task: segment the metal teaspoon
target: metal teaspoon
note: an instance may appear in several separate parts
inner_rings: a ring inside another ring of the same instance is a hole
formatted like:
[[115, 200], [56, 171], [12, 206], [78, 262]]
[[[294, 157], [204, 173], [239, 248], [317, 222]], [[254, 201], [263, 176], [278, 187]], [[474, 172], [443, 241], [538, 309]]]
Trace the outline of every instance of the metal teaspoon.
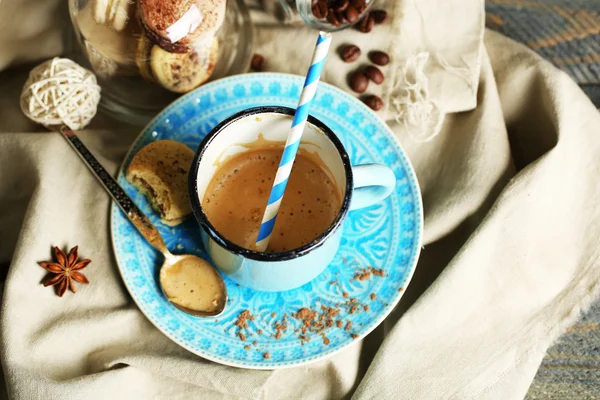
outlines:
[[[158, 230], [137, 206], [116, 181], [103, 167], [69, 127], [63, 124], [58, 130], [89, 168], [132, 223], [147, 241], [163, 255], [165, 259], [160, 271], [160, 284], [162, 292], [172, 304], [183, 312], [200, 317], [216, 316], [222, 313], [227, 301], [227, 294], [224, 282], [219, 273], [206, 261], [196, 256], [187, 254], [181, 255], [174, 255], [167, 248]], [[192, 309], [176, 302], [183, 303], [181, 299], [174, 295], [174, 288], [182, 289], [182, 284], [191, 293], [200, 293], [206, 289], [206, 283], [214, 293], [208, 301], [210, 307], [201, 309]], [[203, 282], [203, 285], [194, 285], [195, 282], [185, 281], [186, 276], [195, 275], [202, 271], [212, 282]]]

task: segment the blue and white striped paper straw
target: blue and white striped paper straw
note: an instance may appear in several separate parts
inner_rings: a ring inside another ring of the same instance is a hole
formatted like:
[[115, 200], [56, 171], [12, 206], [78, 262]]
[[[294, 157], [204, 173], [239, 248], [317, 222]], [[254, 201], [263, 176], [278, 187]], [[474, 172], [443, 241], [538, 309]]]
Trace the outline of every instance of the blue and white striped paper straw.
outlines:
[[302, 134], [308, 117], [310, 105], [314, 97], [329, 48], [331, 41], [331, 34], [326, 32], [321, 31], [318, 38], [310, 67], [308, 71], [298, 105], [280, 162], [262, 221], [256, 243], [256, 247], [258, 251], [265, 251], [275, 224], [276, 219], [285, 190], [300, 143]]

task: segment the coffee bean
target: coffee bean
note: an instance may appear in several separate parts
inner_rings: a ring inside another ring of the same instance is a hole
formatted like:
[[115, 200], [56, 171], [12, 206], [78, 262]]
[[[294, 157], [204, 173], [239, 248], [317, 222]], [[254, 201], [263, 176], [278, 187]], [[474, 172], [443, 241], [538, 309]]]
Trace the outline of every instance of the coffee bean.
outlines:
[[380, 51], [374, 51], [369, 53], [369, 57], [371, 61], [375, 64], [380, 66], [384, 66], [388, 64], [390, 60], [390, 58], [388, 54], [384, 52]]
[[345, 11], [349, 4], [349, 0], [337, 0], [333, 3], [333, 7], [336, 12], [340, 12]]
[[265, 61], [263, 56], [258, 54], [254, 54], [251, 60], [251, 68], [255, 71], [260, 72], [262, 71], [264, 67]]
[[370, 15], [373, 17], [375, 24], [382, 24], [387, 21], [388, 15], [387, 11], [379, 9], [378, 10], [374, 10], [370, 11]]
[[340, 11], [336, 12], [336, 16], [338, 20], [339, 20], [341, 24], [348, 24], [349, 22], [346, 18], [344, 12], [338, 12]]
[[341, 24], [341, 22], [337, 17], [335, 12], [333, 12], [333, 9], [330, 9], [327, 15], [327, 21], [332, 25], [336, 27], [340, 26]]
[[347, 45], [342, 48], [341, 53], [341, 58], [342, 58], [344, 62], [349, 63], [356, 61], [360, 56], [361, 55], [361, 51], [359, 47], [355, 45]]
[[373, 95], [369, 95], [363, 99], [364, 102], [367, 106], [376, 111], [380, 110], [383, 106], [383, 101], [379, 96]]
[[358, 25], [358, 30], [363, 33], [367, 33], [371, 31], [372, 30], [374, 25], [374, 21], [372, 17], [371, 18], [370, 13], [367, 13]]
[[364, 73], [368, 78], [377, 84], [381, 84], [384, 80], [384, 76], [380, 69], [374, 66], [367, 66], [369, 67], [365, 68]]
[[312, 13], [314, 17], [318, 19], [322, 19], [323, 17], [323, 16], [319, 11], [318, 7], [317, 6], [313, 6], [315, 7], [312, 7]]
[[345, 16], [349, 23], [353, 23], [357, 21], [359, 17], [359, 12], [353, 6], [349, 6], [345, 11]]
[[313, 15], [318, 19], [324, 19], [327, 17], [328, 13], [328, 8], [326, 0], [318, 0], [315, 6], [313, 6], [312, 11]]
[[351, 0], [350, 3], [350, 5], [354, 7], [359, 13], [363, 11], [366, 7], [366, 3], [365, 0]]
[[369, 82], [368, 78], [364, 74], [362, 71], [356, 71], [352, 73], [349, 79], [349, 84], [352, 90], [358, 93], [363, 93], [367, 89]]

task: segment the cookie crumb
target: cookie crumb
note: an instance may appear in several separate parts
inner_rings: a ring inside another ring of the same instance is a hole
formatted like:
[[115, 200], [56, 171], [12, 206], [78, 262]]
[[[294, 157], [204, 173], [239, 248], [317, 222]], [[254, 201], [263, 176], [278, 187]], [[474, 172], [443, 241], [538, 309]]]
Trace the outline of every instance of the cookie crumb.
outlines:
[[244, 347], [245, 350], [250, 350], [251, 348], [251, 346], [247, 345], [245, 346]]
[[331, 307], [327, 307], [323, 305], [322, 304], [321, 309], [325, 312], [325, 316], [329, 318], [336, 317], [339, 313], [339, 309], [338, 309]]
[[368, 279], [371, 277], [371, 273], [370, 271], [366, 269], [362, 269], [362, 270], [354, 275], [353, 280], [358, 280], [363, 281]]
[[283, 315], [285, 316], [279, 322], [275, 322], [275, 326], [276, 334], [275, 338], [278, 340], [280, 339], [282, 335], [282, 331], [287, 330], [287, 315]]
[[[296, 321], [286, 337], [298, 339], [303, 347], [312, 337], [317, 335], [321, 336], [324, 346], [332, 343], [328, 337], [327, 330], [334, 327], [345, 330], [354, 340], [360, 336], [351, 332], [353, 329], [364, 324], [353, 325], [353, 322], [340, 318], [340, 310], [349, 314], [357, 314], [370, 311], [371, 306], [364, 301], [355, 297], [351, 297], [349, 292], [340, 290], [344, 300], [332, 301], [328, 299], [317, 298], [312, 300], [312, 305], [298, 309], [295, 313], [288, 314]], [[239, 327], [238, 336], [243, 341], [250, 341], [254, 335], [262, 335], [263, 331], [259, 329], [250, 331], [243, 331], [244, 328], [249, 328], [249, 322], [256, 320], [249, 310], [243, 310], [238, 316], [235, 325]], [[278, 318], [279, 311], [274, 311], [268, 314], [273, 318], [270, 328], [274, 333], [269, 332], [269, 337], [279, 341], [289, 326], [286, 320], [287, 314], [283, 314], [283, 318]], [[365, 281], [373, 276], [386, 276], [384, 270], [371, 267], [363, 268], [352, 266], [355, 270], [353, 280]], [[369, 297], [372, 302], [377, 299], [376, 293], [369, 293]], [[340, 284], [336, 279], [328, 281], [328, 285]], [[271, 356], [269, 352], [262, 353], [265, 359]], [[258, 341], [254, 340], [252, 344], [256, 346]], [[244, 346], [246, 350], [251, 346]]]
[[246, 309], [239, 314], [238, 317], [237, 321], [235, 322], [235, 326], [237, 326], [241, 328], [248, 328], [248, 321], [253, 321], [254, 317], [250, 314], [250, 311]]
[[264, 359], [270, 359], [270, 357], [271, 357], [269, 352], [267, 352], [263, 354]]
[[303, 325], [300, 330], [301, 330], [303, 334], [308, 330], [312, 328], [314, 324], [314, 320], [316, 316], [316, 312], [309, 310], [311, 309], [305, 308], [301, 308], [297, 313], [295, 317], [303, 322]]
[[304, 346], [305, 342], [310, 342], [310, 337], [308, 337], [304, 335], [299, 335], [299, 337], [298, 337], [300, 341], [302, 346]]

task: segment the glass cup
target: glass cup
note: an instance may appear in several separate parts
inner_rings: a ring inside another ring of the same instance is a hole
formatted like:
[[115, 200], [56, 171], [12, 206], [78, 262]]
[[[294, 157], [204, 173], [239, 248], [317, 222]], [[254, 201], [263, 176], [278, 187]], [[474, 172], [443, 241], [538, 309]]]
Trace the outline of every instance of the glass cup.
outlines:
[[[219, 4], [210, 10], [203, 9], [204, 14], [193, 4], [180, 19], [165, 29], [157, 23], [163, 36], [157, 35], [142, 22], [137, 1], [123, 0], [108, 2], [97, 0], [69, 0], [69, 9], [74, 30], [80, 49], [78, 62], [94, 72], [102, 89], [101, 107], [111, 115], [127, 122], [141, 125], [147, 123], [154, 115], [181, 95], [207, 82], [231, 75], [243, 73], [248, 70], [251, 55], [253, 32], [248, 10], [243, 0], [215, 0], [211, 2], [198, 2], [199, 7], [208, 4]], [[212, 26], [192, 41], [187, 38], [210, 23], [210, 16], [214, 14]], [[163, 39], [165, 32], [167, 37], [172, 38], [174, 44], [166, 46]], [[195, 16], [199, 22], [195, 25], [188, 20]], [[173, 27], [185, 34], [173, 34]]]
[[285, 291], [301, 286], [318, 276], [330, 263], [337, 252], [342, 235], [342, 227], [348, 212], [369, 206], [388, 197], [395, 187], [396, 179], [392, 170], [385, 165], [377, 164], [351, 165], [348, 154], [335, 134], [324, 124], [310, 115], [299, 147], [316, 152], [332, 174], [334, 181], [343, 197], [340, 211], [330, 226], [318, 237], [308, 244], [289, 251], [276, 253], [260, 252], [243, 248], [228, 240], [214, 228], [204, 213], [201, 203], [208, 185], [217, 169], [216, 161], [249, 149], [243, 144], [254, 143], [262, 136], [262, 140], [285, 142], [294, 113], [293, 109], [285, 107], [256, 107], [239, 112], [216, 126], [205, 138], [199, 146], [189, 174], [189, 195], [194, 215], [200, 226], [203, 244], [214, 265], [238, 284], [255, 290], [268, 291]]

